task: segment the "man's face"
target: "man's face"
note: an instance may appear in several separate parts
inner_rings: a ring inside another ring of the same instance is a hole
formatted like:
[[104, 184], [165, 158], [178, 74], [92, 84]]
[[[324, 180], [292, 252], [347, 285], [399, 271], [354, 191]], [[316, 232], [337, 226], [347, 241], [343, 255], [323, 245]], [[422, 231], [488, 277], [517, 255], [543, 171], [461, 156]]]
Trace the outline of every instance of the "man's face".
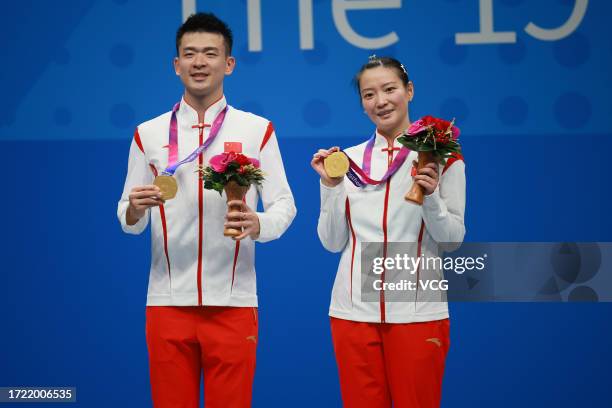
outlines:
[[224, 38], [221, 34], [204, 32], [191, 32], [183, 35], [180, 42], [179, 56], [174, 59], [174, 65], [176, 73], [181, 79], [188, 93], [195, 97], [217, 96], [216, 94], [222, 91], [224, 76], [232, 74], [235, 64], [235, 58], [226, 55]]

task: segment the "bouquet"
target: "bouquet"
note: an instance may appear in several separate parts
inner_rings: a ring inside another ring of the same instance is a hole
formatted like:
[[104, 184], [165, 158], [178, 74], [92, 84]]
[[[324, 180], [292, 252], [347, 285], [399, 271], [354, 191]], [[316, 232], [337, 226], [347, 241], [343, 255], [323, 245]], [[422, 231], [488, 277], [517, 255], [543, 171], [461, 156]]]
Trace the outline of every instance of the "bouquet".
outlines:
[[[211, 158], [208, 166], [199, 168], [200, 176], [204, 182], [204, 188], [217, 191], [221, 195], [224, 190], [226, 193], [227, 201], [238, 200], [242, 201], [251, 185], [254, 184], [260, 186], [264, 180], [264, 173], [259, 167], [260, 165], [258, 160], [246, 156], [240, 153], [230, 152], [226, 152], [217, 155]], [[223, 231], [225, 236], [235, 236], [240, 235], [241, 230], [232, 228], [227, 228]], [[228, 206], [228, 211], [239, 211], [241, 207]]]
[[[418, 164], [417, 171], [431, 162], [439, 163], [444, 165], [449, 157], [453, 155], [461, 153], [461, 148], [457, 140], [461, 130], [454, 125], [454, 120], [448, 121], [427, 115], [423, 117], [412, 124], [406, 132], [398, 140], [401, 144], [414, 151], [418, 151]], [[405, 197], [405, 199], [421, 205], [423, 202], [423, 190], [421, 186], [414, 182], [412, 187]]]

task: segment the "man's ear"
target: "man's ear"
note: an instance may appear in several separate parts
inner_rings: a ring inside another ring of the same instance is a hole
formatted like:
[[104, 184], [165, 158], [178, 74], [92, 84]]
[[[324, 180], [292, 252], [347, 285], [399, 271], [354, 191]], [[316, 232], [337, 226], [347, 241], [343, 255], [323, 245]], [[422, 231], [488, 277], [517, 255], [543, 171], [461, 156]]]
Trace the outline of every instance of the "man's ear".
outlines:
[[177, 76], [180, 76], [180, 74], [179, 59], [180, 58], [176, 57], [173, 60], [173, 64], [175, 72]]
[[234, 57], [232, 56], [230, 56], [226, 58], [226, 62], [225, 75], [230, 75], [232, 74], [234, 69], [235, 69], [236, 61]]

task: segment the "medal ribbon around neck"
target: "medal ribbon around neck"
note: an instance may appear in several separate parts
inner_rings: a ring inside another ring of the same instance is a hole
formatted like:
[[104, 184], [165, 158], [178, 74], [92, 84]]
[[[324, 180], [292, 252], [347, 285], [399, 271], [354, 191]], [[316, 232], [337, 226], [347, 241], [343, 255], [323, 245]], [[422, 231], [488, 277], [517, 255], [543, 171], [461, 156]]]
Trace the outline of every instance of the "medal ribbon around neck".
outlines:
[[367, 143], [363, 157], [363, 168], [361, 168], [349, 157], [350, 168], [346, 175], [355, 186], [361, 188], [367, 185], [378, 185], [385, 182], [393, 176], [400, 168], [408, 156], [411, 150], [405, 147], [401, 148], [398, 154], [391, 164], [381, 180], [375, 180], [370, 178], [372, 152], [375, 144], [376, 133], [374, 133]]
[[169, 147], [168, 162], [169, 166], [162, 172], [162, 175], [173, 176], [178, 167], [194, 160], [212, 144], [223, 124], [228, 108], [227, 104], [217, 115], [214, 120], [208, 137], [205, 142], [184, 159], [178, 162], [178, 135], [177, 112], [181, 103], [179, 102], [174, 105], [170, 122], [169, 139]]

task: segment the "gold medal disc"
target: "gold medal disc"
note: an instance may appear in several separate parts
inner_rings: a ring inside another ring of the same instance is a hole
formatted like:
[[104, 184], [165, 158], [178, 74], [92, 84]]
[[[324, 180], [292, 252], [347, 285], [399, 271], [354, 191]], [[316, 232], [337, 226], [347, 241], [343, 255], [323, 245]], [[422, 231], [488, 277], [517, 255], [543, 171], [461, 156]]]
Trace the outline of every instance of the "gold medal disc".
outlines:
[[324, 167], [326, 172], [329, 177], [334, 178], [341, 177], [345, 175], [349, 170], [350, 165], [349, 161], [347, 157], [344, 153], [340, 152], [335, 152], [324, 159]]
[[153, 184], [160, 188], [161, 194], [163, 200], [169, 200], [175, 197], [177, 192], [178, 188], [176, 180], [173, 176], [165, 175], [156, 176]]

